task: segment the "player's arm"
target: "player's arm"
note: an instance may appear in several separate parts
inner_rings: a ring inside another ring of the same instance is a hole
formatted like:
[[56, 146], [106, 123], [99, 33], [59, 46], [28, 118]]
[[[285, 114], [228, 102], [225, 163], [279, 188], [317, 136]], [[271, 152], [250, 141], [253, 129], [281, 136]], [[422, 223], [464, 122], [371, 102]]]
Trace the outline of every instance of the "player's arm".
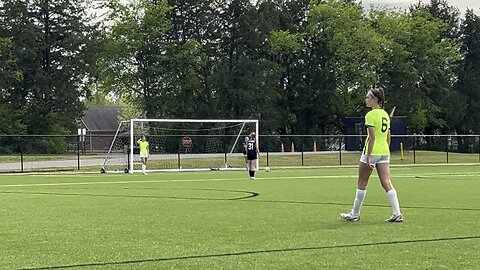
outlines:
[[367, 150], [367, 157], [371, 157], [371, 156], [375, 142], [375, 128], [372, 126], [367, 126], [368, 138], [369, 138]]
[[389, 128], [387, 131], [387, 143], [390, 148], [391, 138], [391, 132]]

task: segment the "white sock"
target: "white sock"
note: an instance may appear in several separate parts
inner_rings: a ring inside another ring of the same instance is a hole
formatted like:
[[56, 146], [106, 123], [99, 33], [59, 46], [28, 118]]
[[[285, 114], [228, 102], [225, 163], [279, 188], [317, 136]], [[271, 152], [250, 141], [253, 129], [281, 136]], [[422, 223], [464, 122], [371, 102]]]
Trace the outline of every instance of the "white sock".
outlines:
[[146, 169], [146, 165], [144, 164], [142, 164], [142, 172], [145, 172]]
[[387, 192], [387, 195], [390, 201], [393, 213], [393, 215], [400, 215], [400, 208], [398, 199], [396, 190], [393, 188]]
[[354, 216], [358, 216], [360, 215], [360, 211], [365, 197], [366, 195], [366, 190], [362, 190], [358, 189], [356, 191], [356, 195], [352, 211], [352, 213]]

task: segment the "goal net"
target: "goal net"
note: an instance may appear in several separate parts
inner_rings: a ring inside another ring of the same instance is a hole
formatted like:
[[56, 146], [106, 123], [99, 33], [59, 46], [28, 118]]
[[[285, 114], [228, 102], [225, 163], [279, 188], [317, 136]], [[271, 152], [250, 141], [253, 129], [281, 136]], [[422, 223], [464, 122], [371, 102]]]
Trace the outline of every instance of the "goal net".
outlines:
[[119, 125], [102, 167], [101, 172], [141, 172], [141, 163], [137, 141], [144, 135], [149, 144], [149, 153], [147, 171], [213, 170], [238, 169], [245, 169], [246, 162], [243, 153], [243, 147], [244, 137], [252, 132], [256, 133], [258, 139], [258, 120], [204, 120], [182, 119], [132, 119], [128, 121], [122, 121]]

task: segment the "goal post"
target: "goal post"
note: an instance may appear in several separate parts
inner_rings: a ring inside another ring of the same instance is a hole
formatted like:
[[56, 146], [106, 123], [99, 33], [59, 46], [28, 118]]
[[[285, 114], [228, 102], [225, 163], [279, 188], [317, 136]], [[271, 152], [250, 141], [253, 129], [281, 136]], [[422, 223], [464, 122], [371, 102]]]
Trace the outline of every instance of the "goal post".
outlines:
[[243, 153], [244, 136], [248, 136], [251, 132], [255, 132], [258, 140], [259, 129], [258, 120], [244, 119], [133, 119], [120, 122], [102, 167], [101, 172], [141, 172], [141, 167], [137, 140], [144, 135], [149, 143], [149, 156], [147, 166], [147, 172], [158, 171], [236, 170], [245, 170], [245, 159]]

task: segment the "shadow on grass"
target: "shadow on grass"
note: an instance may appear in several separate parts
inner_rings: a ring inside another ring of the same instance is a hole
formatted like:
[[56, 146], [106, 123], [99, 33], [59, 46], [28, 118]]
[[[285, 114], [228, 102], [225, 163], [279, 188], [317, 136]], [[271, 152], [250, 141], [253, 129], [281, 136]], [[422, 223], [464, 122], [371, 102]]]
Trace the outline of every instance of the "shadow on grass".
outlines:
[[[112, 198], [127, 198], [150, 199], [167, 199], [190, 200], [219, 201], [239, 201], [255, 203], [265, 203], [288, 204], [324, 205], [345, 206], [351, 206], [351, 203], [329, 202], [300, 201], [286, 200], [259, 200], [261, 199], [249, 200], [250, 199], [260, 196], [260, 193], [252, 191], [215, 189], [161, 189], [163, 192], [168, 190], [173, 191], [177, 190], [190, 191], [208, 191], [230, 193], [238, 193], [245, 194], [242, 196], [235, 196], [228, 198], [202, 197], [177, 196], [171, 195], [164, 196], [154, 195], [139, 195], [117, 194], [95, 194], [91, 193], [49, 192], [31, 191], [33, 192], [23, 191], [0, 191], [0, 194], [17, 194], [40, 195], [69, 196], [103, 197]], [[480, 211], [480, 208], [448, 207], [415, 206], [402, 205], [402, 209], [413, 209], [436, 210], [470, 211]], [[389, 208], [392, 206], [385, 204], [364, 204], [363, 207], [376, 207]], [[131, 190], [140, 189], [142, 188], [121, 188], [124, 190]], [[68, 188], [73, 189], [91, 189], [89, 188]], [[147, 188], [150, 190], [153, 188]]]
[[480, 239], [480, 235], [476, 236], [467, 236], [451, 237], [428, 239], [402, 240], [398, 241], [379, 242], [367, 243], [349, 244], [328, 246], [306, 247], [290, 248], [249, 251], [226, 253], [184, 256], [161, 258], [151, 259], [131, 260], [111, 262], [88, 263], [71, 265], [38, 267], [34, 268], [23, 268], [20, 270], [38, 270], [61, 269], [65, 269], [87, 267], [117, 266], [121, 265], [123, 266], [144, 263], [151, 263], [169, 261], [175, 261], [197, 259], [216, 258], [220, 257], [241, 256], [261, 254], [306, 251], [311, 251], [333, 249], [355, 248], [358, 247], [379, 246], [388, 245], [409, 244], [455, 241]]

